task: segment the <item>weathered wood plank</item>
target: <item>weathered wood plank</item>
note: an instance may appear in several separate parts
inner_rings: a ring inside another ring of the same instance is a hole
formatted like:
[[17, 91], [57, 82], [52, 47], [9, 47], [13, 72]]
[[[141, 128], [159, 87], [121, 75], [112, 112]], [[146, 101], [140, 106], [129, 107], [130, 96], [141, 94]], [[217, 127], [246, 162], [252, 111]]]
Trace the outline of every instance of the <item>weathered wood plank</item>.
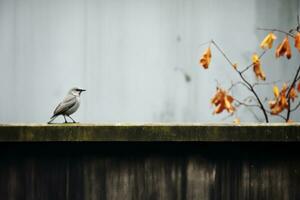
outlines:
[[34, 200], [62, 199], [69, 200], [141, 200], [185, 200], [190, 199], [207, 200], [300, 200], [300, 154], [298, 138], [300, 134], [298, 125], [245, 125], [241, 126], [223, 125], [216, 126], [198, 125], [117, 125], [84, 125], [0, 125], [0, 199], [21, 200], [21, 199]]
[[296, 200], [300, 198], [300, 156], [297, 143], [178, 143], [129, 143], [110, 143], [106, 145], [101, 143], [72, 143], [68, 145], [61, 143], [3, 143], [0, 147], [0, 198], [16, 200], [27, 199], [58, 200], [62, 199], [115, 200], [121, 199], [126, 200], [152, 199], [177, 200], [192, 199], [211, 200]]

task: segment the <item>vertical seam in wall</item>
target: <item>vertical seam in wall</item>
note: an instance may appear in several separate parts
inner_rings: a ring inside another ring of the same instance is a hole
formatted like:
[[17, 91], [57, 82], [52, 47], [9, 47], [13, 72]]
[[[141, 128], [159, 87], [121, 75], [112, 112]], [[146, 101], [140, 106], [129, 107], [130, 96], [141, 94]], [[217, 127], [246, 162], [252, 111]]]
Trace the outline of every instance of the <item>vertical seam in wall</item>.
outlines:
[[66, 180], [65, 184], [66, 182], [65, 188], [66, 186], [66, 194], [65, 192], [66, 197], [65, 195], [66, 200], [69, 200], [69, 186], [70, 188], [69, 180], [70, 174], [69, 176], [70, 172], [69, 169], [70, 171], [70, 166], [69, 161], [70, 163], [69, 157], [68, 155], [67, 160], [66, 173], [66, 177], [64, 178], [66, 178], [65, 182]]
[[16, 56], [17, 50], [16, 52], [17, 46], [17, 5], [16, 0], [13, 1], [14, 11], [14, 15], [13, 13], [14, 18], [13, 37], [13, 52], [12, 60], [13, 58], [12, 66], [13, 70], [12, 68], [13, 73], [12, 78], [13, 76], [12, 85], [13, 83], [12, 100], [13, 104], [12, 111], [15, 115], [13, 116], [19, 116], [15, 114], [17, 113], [17, 112], [16, 105], [17, 105], [16, 100], [18, 99], [17, 96], [17, 75], [17, 68], [16, 64], [17, 54]]
[[[83, 29], [84, 27], [83, 34], [83, 53], [83, 82], [84, 86], [88, 91], [87, 84], [88, 86], [87, 71], [87, 30], [88, 26], [87, 13], [87, 1], [89, 0], [84, 0], [84, 12]], [[83, 118], [86, 119], [87, 113], [87, 103], [85, 100], [84, 107]]]

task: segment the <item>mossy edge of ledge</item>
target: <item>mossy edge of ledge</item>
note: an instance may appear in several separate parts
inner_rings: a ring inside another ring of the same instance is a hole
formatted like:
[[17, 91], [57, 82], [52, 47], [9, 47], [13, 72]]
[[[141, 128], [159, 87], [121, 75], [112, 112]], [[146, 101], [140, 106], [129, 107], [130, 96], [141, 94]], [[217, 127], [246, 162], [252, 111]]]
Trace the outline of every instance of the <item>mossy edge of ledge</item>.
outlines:
[[51, 125], [39, 124], [2, 124], [0, 127], [0, 142], [47, 142], [56, 141], [83, 142], [130, 141], [134, 142], [139, 141], [150, 142], [155, 141], [162, 142], [166, 141], [179, 142], [189, 141], [198, 142], [262, 142], [266, 141], [275, 142], [285, 142], [289, 141], [294, 142], [300, 141], [300, 124], [294, 124], [290, 125], [282, 124], [244, 124], [240, 125], [224, 124], [136, 124], [138, 125], [130, 124], [55, 124]]

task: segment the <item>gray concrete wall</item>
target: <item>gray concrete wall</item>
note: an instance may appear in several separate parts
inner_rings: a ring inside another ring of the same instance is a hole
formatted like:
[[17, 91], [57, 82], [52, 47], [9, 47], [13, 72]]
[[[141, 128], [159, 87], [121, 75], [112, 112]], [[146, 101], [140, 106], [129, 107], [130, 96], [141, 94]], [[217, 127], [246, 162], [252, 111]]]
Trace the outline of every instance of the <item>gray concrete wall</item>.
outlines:
[[[1, 87], [0, 104], [0, 122], [43, 122], [47, 121], [56, 105], [64, 96], [68, 89], [74, 86], [81, 86], [89, 91], [83, 95], [81, 110], [73, 117], [82, 122], [159, 122], [194, 122], [221, 121], [225, 115], [213, 116], [209, 101], [215, 90], [215, 78], [225, 87], [230, 86], [230, 81], [238, 78], [220, 55], [213, 48], [213, 59], [210, 70], [205, 71], [197, 65], [198, 60], [205, 47], [199, 48], [199, 44], [213, 38], [220, 44], [231, 58], [242, 66], [248, 63], [253, 52], [258, 50], [258, 45], [266, 33], [255, 31], [256, 27], [271, 27], [288, 29], [296, 24], [297, 0], [252, 0], [248, 1], [230, 0], [150, 0], [112, 0], [0, 0], [0, 83]], [[283, 58], [275, 60], [273, 49], [266, 57], [262, 64], [269, 80], [287, 79], [296, 69], [299, 58], [297, 51], [289, 62]], [[256, 121], [247, 110], [243, 109], [237, 114], [241, 119], [247, 121]], [[174, 70], [175, 66], [182, 68], [191, 75], [192, 81], [186, 82], [182, 74]], [[271, 87], [264, 87], [258, 93], [272, 96]], [[232, 91], [238, 96], [248, 96], [243, 88]], [[249, 79], [255, 80], [253, 74], [249, 72]], [[299, 116], [291, 116], [295, 120], [300, 120]]]

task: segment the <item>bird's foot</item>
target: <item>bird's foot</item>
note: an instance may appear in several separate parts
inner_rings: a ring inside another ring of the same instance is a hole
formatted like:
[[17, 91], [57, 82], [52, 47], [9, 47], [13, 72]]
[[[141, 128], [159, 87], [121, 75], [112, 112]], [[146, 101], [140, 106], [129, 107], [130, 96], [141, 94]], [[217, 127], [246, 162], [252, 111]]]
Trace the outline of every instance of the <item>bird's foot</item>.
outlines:
[[66, 115], [72, 120], [72, 123], [77, 123], [70, 115]]

